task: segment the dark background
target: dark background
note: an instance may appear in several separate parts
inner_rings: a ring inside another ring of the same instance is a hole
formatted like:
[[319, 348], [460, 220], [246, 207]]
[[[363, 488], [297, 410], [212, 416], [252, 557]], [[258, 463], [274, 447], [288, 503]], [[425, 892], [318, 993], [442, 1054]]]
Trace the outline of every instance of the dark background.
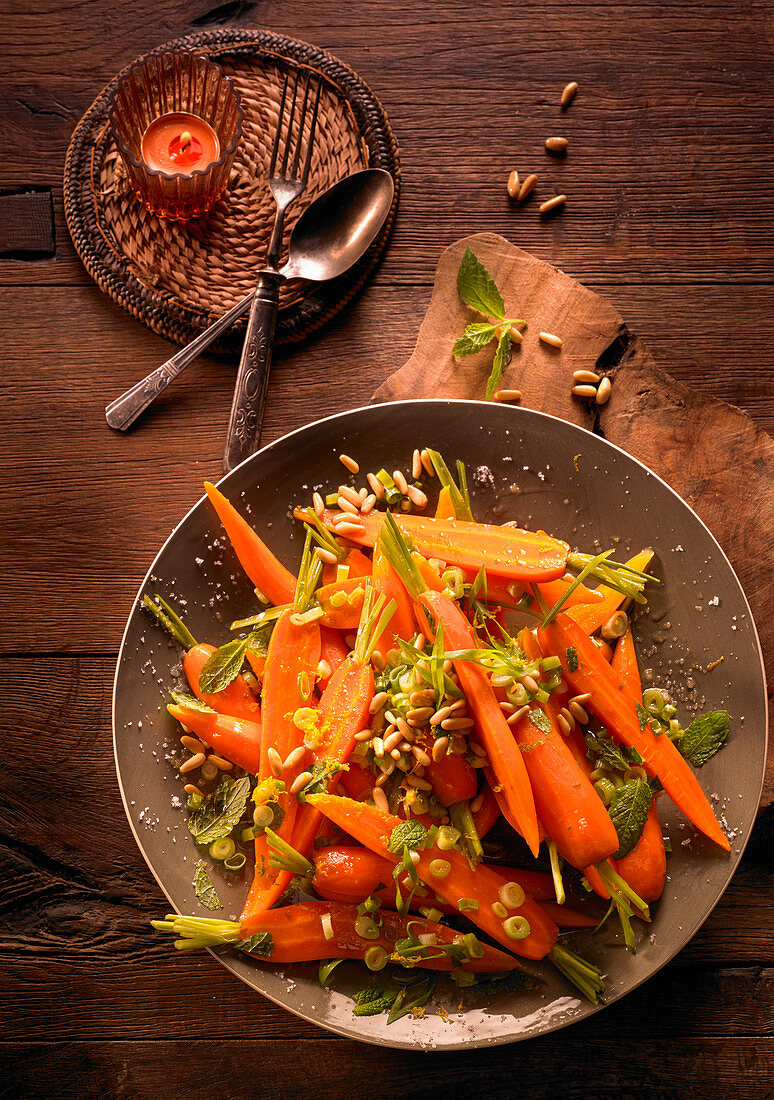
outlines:
[[[178, 957], [146, 930], [162, 899], [125, 823], [113, 767], [109, 712], [115, 654], [134, 593], [161, 541], [200, 494], [203, 477], [218, 477], [233, 380], [233, 365], [209, 358], [194, 366], [129, 436], [112, 434], [103, 423], [103, 405], [169, 355], [171, 346], [118, 309], [89, 279], [72, 249], [63, 218], [61, 180], [67, 142], [77, 121], [113, 75], [142, 52], [182, 33], [224, 25], [263, 27], [325, 46], [361, 73], [384, 103], [402, 151], [403, 189], [394, 235], [376, 280], [352, 308], [312, 343], [275, 362], [265, 422], [266, 441], [319, 416], [367, 402], [377, 385], [408, 358], [428, 302], [435, 264], [444, 246], [475, 230], [495, 230], [608, 296], [673, 376], [743, 407], [764, 429], [774, 427], [774, 275], [772, 14], [771, 3], [493, 2], [245, 1], [209, 8], [206, 0], [138, 0], [24, 4], [3, 0], [0, 4], [0, 294], [2, 325], [2, 624], [0, 654], [3, 741], [0, 769], [2, 1096], [91, 1097], [438, 1096], [699, 1097], [772, 1095], [774, 887], [771, 814], [760, 819], [738, 874], [703, 930], [669, 967], [619, 1004], [564, 1032], [515, 1047], [441, 1055], [380, 1051], [339, 1039], [297, 1019], [246, 989], [209, 957]], [[542, 197], [563, 190], [570, 197], [565, 213], [541, 224], [534, 206], [513, 209], [503, 187], [512, 168], [540, 173]], [[16, 193], [33, 189], [53, 198], [54, 238], [45, 204], [38, 223], [20, 215]], [[570, 137], [570, 154], [563, 163], [547, 159], [541, 144], [550, 132]], [[562, 87], [575, 78], [581, 90], [566, 117], [557, 110]]]

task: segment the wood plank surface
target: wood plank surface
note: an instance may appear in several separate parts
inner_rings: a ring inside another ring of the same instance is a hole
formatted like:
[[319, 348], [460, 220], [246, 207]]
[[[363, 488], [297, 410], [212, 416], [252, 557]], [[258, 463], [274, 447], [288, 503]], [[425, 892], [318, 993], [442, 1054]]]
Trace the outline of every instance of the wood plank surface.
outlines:
[[[78, 120], [114, 74], [144, 51], [184, 33], [221, 26], [262, 27], [327, 47], [363, 75], [385, 105], [400, 144], [404, 184], [394, 234], [377, 277], [358, 302], [312, 343], [277, 359], [264, 423], [267, 441], [318, 416], [360, 404], [410, 355], [429, 301], [434, 268], [444, 247], [473, 231], [495, 231], [605, 295], [675, 379], [744, 408], [764, 430], [774, 431], [774, 167], [771, 9], [768, 0], [727, 1], [597, 0], [482, 0], [473, 8], [462, 0], [327, 0], [146, 0], [19, 3], [0, 0], [2, 193], [51, 189], [55, 255], [17, 251], [0, 261], [4, 356], [0, 385], [4, 491], [0, 498], [2, 765], [0, 769], [1, 909], [4, 935], [0, 938], [0, 1097], [14, 1098], [341, 1097], [366, 1088], [376, 1097], [476, 1096], [690, 1098], [771, 1097], [774, 1026], [774, 821], [770, 808], [758, 821], [738, 872], [709, 921], [673, 963], [622, 1002], [558, 1035], [499, 1050], [430, 1056], [374, 1049], [333, 1037], [259, 998], [209, 957], [181, 957], [148, 934], [146, 921], [164, 902], [125, 821], [114, 776], [109, 714], [114, 657], [131, 600], [156, 550], [220, 465], [234, 364], [209, 357], [194, 366], [127, 437], [105, 427], [102, 406], [174, 350], [103, 296], [80, 265], [64, 224], [61, 181], [67, 143]], [[513, 167], [540, 174], [539, 190], [521, 209], [507, 199], [504, 182]], [[565, 212], [545, 221], [536, 214], [538, 202], [559, 190], [569, 195]], [[555, 161], [542, 147], [550, 133], [570, 138], [568, 157]], [[559, 94], [570, 78], [582, 86], [569, 112], [559, 112]]]

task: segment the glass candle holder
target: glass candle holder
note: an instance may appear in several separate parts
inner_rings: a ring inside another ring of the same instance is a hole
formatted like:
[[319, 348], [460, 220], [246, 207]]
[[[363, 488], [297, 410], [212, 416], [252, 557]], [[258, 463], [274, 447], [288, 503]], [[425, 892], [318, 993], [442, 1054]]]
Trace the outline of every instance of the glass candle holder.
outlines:
[[166, 52], [140, 60], [126, 71], [115, 90], [110, 116], [112, 130], [134, 192], [150, 211], [163, 218], [186, 220], [207, 212], [226, 190], [237, 145], [241, 135], [243, 114], [235, 87], [218, 66], [201, 55], [188, 52]]

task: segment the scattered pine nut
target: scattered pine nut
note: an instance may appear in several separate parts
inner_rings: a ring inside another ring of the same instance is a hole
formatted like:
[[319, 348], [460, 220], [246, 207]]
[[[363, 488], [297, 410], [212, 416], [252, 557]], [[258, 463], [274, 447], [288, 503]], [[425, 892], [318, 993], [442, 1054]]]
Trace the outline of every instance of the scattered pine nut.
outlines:
[[341, 511], [350, 513], [352, 515], [357, 515], [359, 512], [359, 507], [345, 497], [340, 495], [337, 501], [337, 505]]
[[583, 693], [572, 697], [573, 701], [581, 705], [585, 705], [591, 698], [591, 693]]
[[596, 387], [592, 385], [577, 385], [572, 387], [572, 393], [576, 396], [584, 398], [596, 398], [597, 392]]
[[562, 153], [566, 152], [569, 143], [567, 138], [561, 137], [550, 137], [545, 140], [545, 147], [547, 151], [557, 153]]
[[320, 547], [317, 547], [314, 552], [317, 557], [326, 564], [336, 564], [338, 560], [336, 556], [333, 552], [324, 549]]
[[372, 741], [372, 747], [375, 757], [384, 757], [385, 753], [385, 747], [383, 739], [379, 736], [375, 736]]
[[183, 746], [193, 753], [200, 753], [204, 751], [206, 747], [200, 740], [191, 736], [187, 736], [183, 735], [180, 739]]
[[382, 691], [375, 694], [369, 706], [369, 713], [374, 714], [389, 700], [388, 692]]
[[291, 751], [286, 758], [283, 764], [283, 772], [291, 769], [301, 764], [305, 758], [307, 750], [305, 746], [301, 745]]
[[593, 371], [582, 369], [573, 371], [573, 378], [576, 383], [597, 385], [600, 381], [601, 376]]
[[294, 794], [298, 793], [312, 778], [312, 772], [304, 771], [298, 775], [291, 785], [289, 793]]
[[206, 758], [205, 753], [199, 752], [192, 756], [180, 766], [179, 771], [182, 774], [192, 771], [200, 767], [205, 762]]
[[475, 724], [473, 719], [467, 718], [450, 717], [445, 719], [441, 723], [442, 729], [448, 731], [457, 731], [471, 729]]
[[501, 390], [497, 390], [494, 394], [494, 401], [501, 402], [521, 401], [521, 391], [513, 389], [503, 389]]
[[568, 708], [564, 707], [565, 708], [561, 708], [560, 714], [564, 717], [570, 729], [574, 728], [575, 723], [575, 719], [571, 712]]
[[272, 745], [267, 752], [267, 756], [270, 767], [273, 774], [276, 778], [280, 777], [282, 773], [283, 763], [279, 753]]
[[567, 737], [571, 731], [571, 727], [562, 713], [557, 716], [557, 723], [563, 736]]
[[540, 205], [539, 212], [542, 215], [548, 213], [564, 204], [567, 200], [567, 196], [563, 194], [554, 197]]
[[520, 184], [518, 171], [514, 170], [510, 174], [507, 181], [507, 191], [509, 196], [514, 199], [518, 199], [520, 190]]
[[406, 775], [406, 784], [419, 790], [428, 791], [432, 790], [432, 786], [430, 782], [422, 778], [418, 777], [414, 774]]
[[596, 400], [596, 404], [600, 406], [605, 404], [611, 396], [612, 384], [609, 377], [603, 377], [598, 387], [595, 400]]
[[469, 741], [468, 747], [475, 755], [483, 757], [486, 756], [486, 750], [478, 743], [473, 741]]
[[372, 490], [373, 494], [377, 499], [381, 499], [383, 497], [385, 489], [383, 484], [379, 480], [373, 472], [367, 472], [367, 480]]
[[422, 471], [422, 467], [421, 454], [419, 449], [415, 449], [413, 452], [412, 461], [412, 477], [416, 480], [421, 477]]
[[395, 470], [393, 473], [393, 479], [399, 490], [403, 495], [407, 495], [408, 491], [408, 484], [404, 475], [400, 470]]
[[321, 659], [318, 663], [317, 670], [317, 679], [329, 679], [332, 674], [332, 670], [330, 664], [325, 659]]
[[376, 498], [375, 494], [371, 493], [364, 498], [361, 505], [361, 513], [365, 515], [370, 513], [376, 505]]
[[183, 789], [186, 794], [196, 794], [203, 798], [204, 796], [203, 792], [195, 785], [191, 783], [187, 783]]
[[345, 485], [341, 485], [338, 487], [339, 499], [343, 498], [349, 502], [358, 509], [361, 503], [360, 493]]
[[422, 449], [420, 456], [422, 464], [428, 476], [433, 477], [435, 476], [435, 471], [431, 460], [426, 449]]
[[315, 513], [319, 516], [323, 515], [325, 508], [324, 500], [319, 492], [314, 492], [313, 497], [313, 505]]
[[535, 187], [538, 181], [538, 177], [537, 174], [531, 174], [526, 177], [521, 186], [518, 196], [518, 202], [522, 203]]
[[482, 809], [485, 795], [483, 791], [475, 797], [470, 803], [470, 808], [472, 813], [478, 813]]
[[355, 735], [354, 740], [360, 742], [370, 740], [373, 735], [373, 731], [369, 728], [360, 731]]
[[339, 460], [351, 473], [356, 474], [358, 473], [360, 468], [358, 463], [352, 458], [343, 453], [339, 455]]
[[581, 724], [587, 724], [589, 720], [588, 714], [583, 706], [573, 700], [569, 700], [568, 707], [573, 717]]
[[424, 492], [415, 486], [411, 485], [407, 487], [407, 492], [408, 498], [420, 509], [427, 507], [428, 499]]
[[506, 720], [508, 725], [514, 725], [520, 721], [529, 711], [529, 705], [524, 705], [509, 716]]
[[519, 328], [512, 326], [509, 331], [511, 342], [518, 345], [522, 343], [523, 339], [523, 334]]
[[351, 536], [360, 537], [365, 535], [366, 529], [362, 524], [354, 522], [345, 521], [337, 524], [336, 529], [337, 533], [347, 536]]
[[411, 748], [411, 752], [419, 765], [423, 767], [428, 767], [431, 763], [431, 758], [424, 749], [418, 746], [414, 745]]
[[403, 739], [401, 731], [395, 730], [384, 739], [384, 749], [386, 753], [390, 753], [400, 744]]
[[449, 742], [449, 737], [442, 736], [435, 741], [432, 748], [432, 757], [435, 762], [438, 762], [446, 753]]
[[394, 769], [394, 762], [391, 761], [391, 770], [388, 772], [384, 770], [376, 780], [375, 785], [376, 788], [382, 788], [386, 782]]
[[539, 690], [539, 686], [535, 678], [527, 673], [520, 678], [520, 682], [525, 689], [532, 694], [536, 694]]
[[389, 804], [386, 796], [383, 790], [379, 787], [374, 787], [372, 791], [372, 800], [377, 808], [385, 812], [387, 812], [389, 808]]
[[407, 720], [410, 724], [412, 721], [422, 723], [426, 722], [433, 715], [433, 708], [430, 706], [424, 706], [410, 710], [407, 715]]
[[234, 766], [232, 762], [215, 754], [211, 754], [208, 759], [210, 763], [214, 764], [218, 771], [228, 771], [232, 770]]
[[560, 348], [564, 345], [561, 337], [547, 332], [538, 332], [539, 340], [544, 343], [556, 348]]
[[564, 110], [568, 107], [578, 90], [579, 84], [574, 81], [570, 81], [565, 87], [562, 92], [561, 99], [561, 106]]

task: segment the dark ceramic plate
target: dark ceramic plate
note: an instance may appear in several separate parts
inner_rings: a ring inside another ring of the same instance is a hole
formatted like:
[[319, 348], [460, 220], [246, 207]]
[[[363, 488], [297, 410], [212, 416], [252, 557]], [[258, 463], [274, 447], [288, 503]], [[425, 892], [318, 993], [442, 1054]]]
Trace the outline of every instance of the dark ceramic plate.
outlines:
[[[342, 481], [341, 450], [355, 456], [364, 468], [407, 468], [415, 445], [429, 445], [466, 462], [477, 515], [548, 529], [583, 550], [614, 546], [620, 559], [648, 544], [656, 550], [655, 568], [663, 580], [636, 626], [644, 675], [669, 688], [687, 721], [692, 709], [726, 708], [733, 717], [728, 746], [698, 773], [732, 841], [732, 853], [724, 854], [695, 832], [663, 796], [659, 803], [663, 828], [673, 841], [666, 888], [650, 926], [639, 923], [638, 955], [627, 955], [613, 930], [573, 937], [577, 948], [606, 972], [608, 1004], [620, 998], [662, 967], [691, 939], [718, 901], [733, 874], [751, 830], [762, 787], [767, 737], [766, 691], [760, 647], [747, 602], [726, 556], [701, 521], [664, 482], [622, 451], [580, 428], [533, 411], [476, 402], [417, 401], [360, 408], [313, 424], [270, 445], [237, 468], [222, 482], [225, 493], [248, 514], [272, 549], [292, 568], [300, 556], [299, 533], [291, 517], [293, 504], [309, 501], [313, 488]], [[117, 772], [128, 818], [145, 859], [171, 904], [180, 912], [205, 913], [195, 898], [191, 880], [198, 855], [189, 834], [174, 759], [179, 751], [178, 726], [164, 712], [165, 690], [180, 680], [180, 653], [149, 621], [137, 603], [129, 618], [118, 662], [114, 699], [114, 731]], [[385, 1016], [354, 1018], [349, 995], [364, 979], [354, 966], [337, 981], [337, 991], [320, 990], [311, 963], [290, 970], [223, 953], [219, 961], [253, 988], [302, 1017], [348, 1037], [390, 1046], [447, 1049], [508, 1043], [559, 1028], [595, 1012], [547, 966], [528, 967], [544, 979], [539, 991], [498, 997], [448, 1017], [405, 1018], [387, 1028]], [[251, 590], [204, 499], [188, 513], [163, 546], [140, 591], [162, 593], [181, 606], [194, 636], [220, 643], [229, 638], [228, 623], [255, 610]], [[227, 919], [237, 916], [248, 887], [244, 872], [228, 881], [212, 870]], [[453, 986], [439, 997], [450, 1009], [461, 1000]], [[722, 656], [724, 660], [709, 673], [702, 670]]]

